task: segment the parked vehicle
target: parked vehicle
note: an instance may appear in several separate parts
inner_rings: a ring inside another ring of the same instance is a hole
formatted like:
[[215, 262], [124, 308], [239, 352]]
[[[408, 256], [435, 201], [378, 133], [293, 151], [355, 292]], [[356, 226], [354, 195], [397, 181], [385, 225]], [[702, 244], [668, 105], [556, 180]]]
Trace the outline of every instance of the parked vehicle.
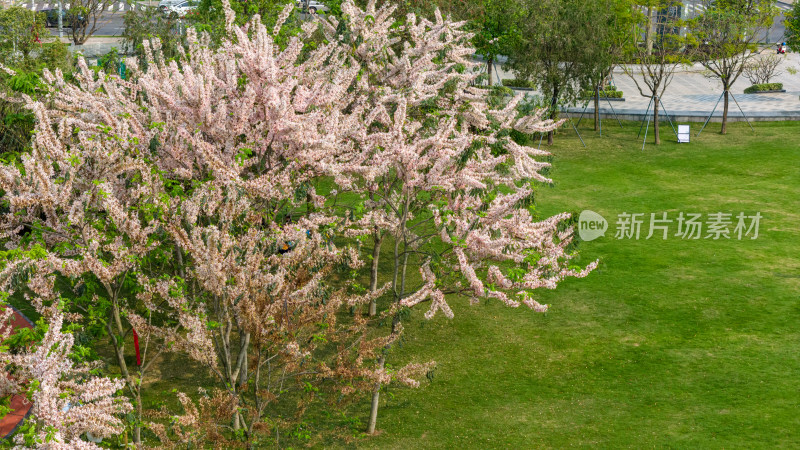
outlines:
[[170, 17], [184, 18], [188, 14], [194, 11], [198, 7], [194, 2], [185, 0], [176, 4], [168, 6], [164, 14]]
[[[73, 24], [83, 24], [86, 20], [84, 16], [71, 13], [67, 10], [63, 9], [61, 10], [62, 22], [62, 26], [72, 28]], [[45, 9], [40, 11], [45, 14], [47, 27], [58, 27], [58, 17], [59, 9]]]
[[314, 14], [318, 12], [329, 12], [330, 8], [320, 2], [316, 0], [297, 0], [297, 7], [309, 13]]
[[166, 13], [170, 7], [176, 5], [185, 1], [186, 0], [161, 0], [158, 5], [158, 8], [162, 13]]

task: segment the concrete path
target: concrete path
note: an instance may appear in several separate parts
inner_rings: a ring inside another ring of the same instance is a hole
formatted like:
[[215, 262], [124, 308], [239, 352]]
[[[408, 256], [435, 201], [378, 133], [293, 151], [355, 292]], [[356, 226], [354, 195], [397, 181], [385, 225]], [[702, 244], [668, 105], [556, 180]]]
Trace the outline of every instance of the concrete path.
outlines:
[[[750, 81], [742, 74], [730, 90], [739, 105], [746, 115], [755, 120], [800, 119], [800, 53], [787, 54], [778, 70], [777, 76], [771, 81], [782, 83], [786, 93], [761, 94], [745, 94], [743, 90], [750, 86]], [[663, 107], [671, 114], [687, 120], [703, 120], [709, 115], [722, 94], [722, 85], [719, 79], [706, 77], [702, 66], [696, 65], [677, 73], [662, 98]], [[623, 91], [626, 101], [612, 104], [614, 109], [627, 115], [643, 115], [649, 103], [650, 99], [641, 95], [633, 80], [618, 68], [614, 73], [614, 81], [619, 89]], [[729, 110], [730, 120], [740, 120], [742, 115], [735, 102], [731, 100]], [[712, 120], [721, 118], [723, 104], [720, 102]], [[610, 112], [611, 109], [606, 101], [600, 112]], [[799, 70], [794, 75], [788, 71], [792, 68]]]
[[[760, 94], [744, 94], [744, 89], [750, 86], [750, 81], [742, 74], [730, 90], [746, 115], [753, 120], [800, 120], [800, 53], [789, 53], [780, 65], [772, 82], [782, 83], [786, 93]], [[711, 112], [722, 93], [722, 86], [718, 79], [705, 77], [703, 66], [698, 64], [691, 67], [680, 67], [662, 98], [663, 108], [679, 121], [704, 121]], [[613, 74], [613, 82], [624, 94], [625, 102], [612, 102], [613, 109], [622, 119], [633, 120], [641, 120], [644, 116], [651, 98], [641, 95], [633, 80], [618, 67]], [[732, 98], [729, 109], [729, 121], [743, 120], [742, 115]], [[603, 117], [613, 117], [612, 108], [607, 101], [601, 101], [600, 112]], [[499, 69], [494, 76], [503, 79], [514, 78], [512, 73]], [[572, 113], [579, 113], [583, 110], [584, 102], [566, 109]], [[721, 121], [722, 109], [721, 101], [711, 121]], [[593, 103], [587, 107], [587, 113], [593, 113]], [[534, 91], [527, 95], [537, 95]], [[792, 74], [793, 69], [798, 72]]]

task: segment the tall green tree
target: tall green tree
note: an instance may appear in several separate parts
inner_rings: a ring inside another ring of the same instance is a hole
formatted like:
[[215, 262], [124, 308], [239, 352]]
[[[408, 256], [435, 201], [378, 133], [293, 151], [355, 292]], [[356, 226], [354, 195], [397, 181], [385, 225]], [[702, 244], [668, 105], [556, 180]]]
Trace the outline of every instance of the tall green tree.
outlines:
[[615, 65], [621, 62], [626, 47], [630, 45], [632, 38], [631, 33], [634, 17], [631, 0], [598, 0], [586, 3], [586, 7], [590, 10], [590, 15], [593, 19], [584, 24], [589, 29], [584, 33], [590, 35], [594, 38], [587, 40], [580, 55], [582, 59], [580, 66], [586, 90], [594, 92], [594, 128], [596, 132], [599, 128], [599, 88], [607, 80]]
[[[586, 79], [587, 44], [594, 39], [590, 25], [595, 18], [593, 14], [596, 10], [592, 3], [581, 0], [523, 0], [524, 8], [518, 20], [520, 35], [509, 56], [510, 66], [517, 77], [531, 81], [548, 100], [550, 119], [556, 119], [560, 105], [573, 103], [579, 95], [581, 86]], [[548, 144], [553, 144], [553, 131], [548, 133]]]
[[[262, 23], [270, 27], [274, 26], [277, 19], [287, 4], [296, 2], [292, 0], [230, 0], [230, 6], [236, 14], [236, 23], [242, 25], [248, 22], [257, 13], [261, 18]], [[221, 0], [199, 0], [197, 9], [188, 21], [192, 25], [199, 31], [208, 33], [213, 42], [218, 42], [226, 37], [225, 20], [224, 11]], [[297, 29], [299, 18], [296, 14], [289, 18], [287, 30], [288, 34], [293, 34]], [[331, 8], [331, 13], [340, 13], [341, 0], [325, 1], [325, 4]], [[299, 7], [294, 11], [299, 12]]]
[[139, 61], [146, 61], [143, 42], [156, 37], [160, 40], [162, 54], [167, 58], [174, 58], [179, 54], [178, 49], [185, 42], [185, 34], [180, 32], [175, 18], [164, 14], [158, 9], [149, 8], [142, 10], [130, 10], [123, 15], [124, 27], [122, 35], [124, 39], [123, 50], [138, 57]]
[[729, 90], [757, 54], [759, 36], [770, 27], [777, 12], [774, 0], [706, 0], [704, 13], [691, 20], [689, 26], [697, 51], [698, 58], [711, 77], [720, 79], [723, 89], [723, 110], [721, 134], [726, 134], [729, 108]]
[[792, 51], [800, 51], [800, 2], [795, 2], [791, 10], [786, 12], [784, 21], [786, 41]]
[[472, 0], [444, 6], [451, 11], [454, 17], [468, 22], [467, 29], [474, 34], [472, 41], [477, 53], [485, 59], [489, 85], [494, 85], [494, 67], [497, 62], [497, 57], [501, 55], [507, 55], [520, 37], [519, 23], [524, 14], [524, 4], [518, 0]]
[[45, 27], [45, 18], [44, 14], [31, 11], [25, 8], [17, 6], [5, 9], [0, 9], [0, 54], [0, 63], [6, 66], [17, 67], [25, 66], [36, 57], [34, 52], [42, 46], [41, 39], [49, 34]]

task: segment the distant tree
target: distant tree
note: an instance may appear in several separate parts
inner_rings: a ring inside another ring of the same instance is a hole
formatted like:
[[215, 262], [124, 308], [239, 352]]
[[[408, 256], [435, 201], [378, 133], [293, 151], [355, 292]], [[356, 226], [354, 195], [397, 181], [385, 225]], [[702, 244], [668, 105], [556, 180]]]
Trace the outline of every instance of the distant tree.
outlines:
[[15, 68], [25, 66], [30, 60], [35, 59], [35, 50], [41, 48], [41, 38], [48, 35], [45, 25], [45, 19], [44, 14], [31, 11], [25, 8], [15, 6], [7, 9], [0, 9], [0, 46], [0, 64]]
[[495, 81], [493, 77], [494, 67], [498, 55], [507, 55], [519, 37], [519, 18], [524, 14], [523, 9], [524, 5], [517, 0], [472, 0], [459, 3], [457, 7], [450, 6], [454, 18], [467, 21], [467, 29], [473, 33], [472, 45], [475, 47], [476, 53], [481, 55], [485, 59], [489, 86], [493, 85]]
[[758, 38], [762, 32], [769, 29], [777, 12], [774, 0], [706, 0], [703, 14], [691, 20], [688, 24], [696, 44], [696, 55], [711, 76], [720, 80], [723, 87], [723, 111], [721, 133], [726, 135], [729, 106], [729, 89], [758, 54]]
[[635, 15], [631, 44], [627, 49], [626, 63], [621, 65], [626, 74], [631, 78], [642, 96], [650, 98], [653, 105], [654, 137], [655, 144], [660, 144], [659, 117], [660, 100], [671, 82], [678, 66], [688, 63], [689, 59], [686, 45], [687, 37], [680, 35], [683, 23], [678, 14], [679, 1], [673, 0], [659, 0], [649, 3], [648, 7], [643, 9], [648, 13], [639, 12]]
[[752, 84], [769, 84], [771, 79], [782, 74], [782, 71], [777, 70], [780, 64], [786, 59], [784, 55], [780, 55], [773, 53], [769, 53], [765, 55], [760, 55], [746, 64], [743, 72]]
[[[593, 3], [580, 0], [524, 0], [525, 9], [518, 19], [518, 25], [521, 37], [517, 41], [510, 54], [510, 66], [518, 78], [529, 80], [549, 99], [549, 119], [557, 119], [559, 105], [574, 102], [580, 93], [581, 83], [585, 77], [585, 68], [587, 43], [593, 41], [591, 22], [595, 19], [592, 14], [596, 11]], [[548, 131], [548, 144], [553, 144], [553, 131]]]
[[184, 40], [184, 36], [177, 32], [175, 19], [164, 15], [161, 11], [155, 8], [148, 8], [144, 10], [128, 10], [123, 17], [124, 27], [122, 34], [124, 41], [122, 48], [126, 53], [136, 55], [140, 61], [146, 61], [143, 41], [158, 37], [161, 44], [161, 52], [167, 59], [178, 56], [178, 48]]
[[791, 10], [786, 12], [784, 21], [786, 41], [792, 51], [800, 51], [800, 2], [795, 2]]
[[629, 45], [632, 38], [631, 31], [634, 18], [631, 0], [598, 0], [586, 3], [591, 10], [590, 16], [594, 18], [587, 22], [588, 32], [594, 38], [586, 41], [582, 54], [583, 60], [580, 68], [584, 78], [585, 87], [594, 93], [594, 128], [596, 132], [599, 128], [599, 87], [607, 80], [615, 65], [622, 60], [624, 49]]
[[75, 45], [81, 45], [99, 29], [107, 20], [100, 17], [116, 2], [113, 0], [73, 0], [71, 3], [66, 15], [68, 21], [71, 28], [72, 40]]

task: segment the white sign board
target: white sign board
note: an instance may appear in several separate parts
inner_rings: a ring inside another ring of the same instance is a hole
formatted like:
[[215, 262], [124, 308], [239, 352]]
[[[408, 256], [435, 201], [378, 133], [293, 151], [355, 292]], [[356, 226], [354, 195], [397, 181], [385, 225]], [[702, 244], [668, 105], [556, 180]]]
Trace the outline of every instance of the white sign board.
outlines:
[[678, 142], [681, 143], [689, 143], [690, 141], [690, 126], [688, 125], [678, 125]]

